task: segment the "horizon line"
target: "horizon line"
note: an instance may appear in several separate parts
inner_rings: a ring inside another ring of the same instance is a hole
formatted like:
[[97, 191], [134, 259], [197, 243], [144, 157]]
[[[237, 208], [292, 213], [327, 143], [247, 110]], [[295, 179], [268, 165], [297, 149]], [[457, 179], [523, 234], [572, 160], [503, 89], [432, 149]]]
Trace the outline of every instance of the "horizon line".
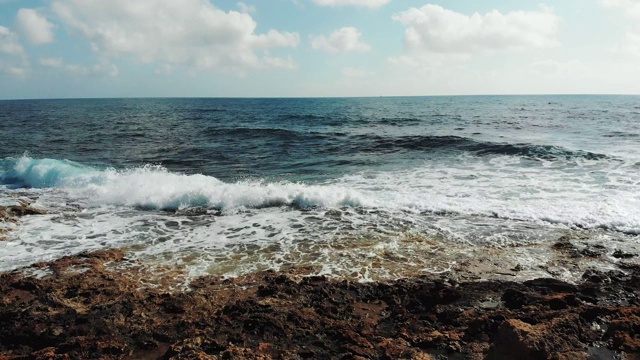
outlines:
[[422, 97], [485, 97], [498, 96], [502, 97], [517, 96], [610, 96], [640, 96], [640, 94], [626, 93], [523, 93], [519, 94], [453, 94], [431, 95], [378, 95], [356, 96], [124, 96], [102, 97], [72, 97], [14, 98], [6, 98], [0, 99], [0, 101], [26, 101], [49, 100], [96, 100], [141, 99], [330, 99], [385, 98], [406, 98], [411, 97], [415, 98]]

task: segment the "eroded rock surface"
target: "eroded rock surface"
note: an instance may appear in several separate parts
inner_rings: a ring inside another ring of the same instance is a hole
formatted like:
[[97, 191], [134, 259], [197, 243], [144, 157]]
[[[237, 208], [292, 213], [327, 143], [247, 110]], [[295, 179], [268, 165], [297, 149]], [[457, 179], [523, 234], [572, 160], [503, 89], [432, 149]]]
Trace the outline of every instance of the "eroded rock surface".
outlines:
[[445, 278], [421, 277], [384, 283], [360, 283], [330, 280], [324, 277], [300, 277], [295, 272], [281, 273], [267, 272], [230, 280], [208, 277], [197, 278], [188, 290], [170, 291], [165, 287], [141, 286], [144, 274], [129, 270], [117, 270], [113, 265], [127, 260], [121, 250], [104, 250], [34, 265], [29, 270], [41, 270], [47, 274], [36, 278], [21, 271], [0, 274], [0, 359], [278, 359], [562, 359], [631, 358], [640, 352], [640, 272], [636, 269], [605, 273], [593, 271], [585, 275], [583, 283], [575, 285], [551, 279], [538, 279], [522, 283], [497, 281], [459, 283]]

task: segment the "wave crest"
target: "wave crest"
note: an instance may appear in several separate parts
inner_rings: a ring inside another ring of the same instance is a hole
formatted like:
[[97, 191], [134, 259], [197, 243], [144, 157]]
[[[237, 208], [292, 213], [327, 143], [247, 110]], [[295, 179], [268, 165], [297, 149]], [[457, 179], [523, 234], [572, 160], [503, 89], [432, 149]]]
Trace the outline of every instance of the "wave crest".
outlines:
[[149, 165], [125, 170], [106, 169], [102, 170], [86, 166], [67, 160], [43, 159], [35, 159], [25, 156], [18, 159], [4, 159], [2, 166], [4, 171], [0, 177], [3, 183], [17, 186], [39, 188], [60, 188], [65, 190], [77, 201], [86, 206], [94, 206], [113, 205], [138, 207], [150, 209], [176, 209], [186, 207], [203, 207], [225, 211], [244, 208], [259, 208], [279, 206], [291, 206], [305, 208], [318, 206], [322, 207], [361, 206], [367, 201], [363, 195], [349, 188], [329, 185], [325, 186], [283, 182], [241, 181], [234, 183], [225, 183], [214, 177], [198, 174], [190, 175], [173, 173], [160, 166]]

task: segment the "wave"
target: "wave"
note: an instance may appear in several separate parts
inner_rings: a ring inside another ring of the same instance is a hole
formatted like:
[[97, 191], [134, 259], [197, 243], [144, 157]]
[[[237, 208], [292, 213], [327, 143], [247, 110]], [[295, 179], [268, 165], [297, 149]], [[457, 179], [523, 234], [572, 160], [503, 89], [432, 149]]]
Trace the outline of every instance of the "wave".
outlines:
[[[632, 234], [640, 234], [640, 220], [636, 210], [640, 201], [635, 192], [637, 173], [631, 164], [599, 163], [600, 169], [608, 173], [610, 186], [606, 187], [588, 176], [579, 190], [575, 189], [575, 174], [562, 168], [546, 169], [514, 176], [514, 166], [519, 166], [519, 160], [506, 157], [495, 163], [473, 161], [462, 167], [443, 168], [440, 164], [433, 163], [397, 172], [358, 173], [344, 176], [322, 185], [285, 182], [250, 181], [224, 182], [214, 177], [199, 174], [189, 175], [171, 172], [160, 166], [145, 166], [121, 170], [96, 168], [68, 160], [38, 159], [23, 157], [0, 160], [0, 184], [16, 188], [58, 189], [51, 194], [64, 194], [65, 202], [87, 208], [98, 208], [106, 206], [127, 207], [146, 210], [175, 210], [193, 207], [220, 210], [227, 215], [244, 209], [257, 209], [275, 207], [334, 209], [344, 207], [375, 209], [392, 213], [404, 218], [410, 218], [415, 212], [454, 218], [461, 216], [478, 216], [536, 223], [559, 224], [574, 228], [594, 229], [598, 228]], [[460, 141], [461, 137], [448, 140]]]
[[280, 121], [281, 120], [293, 120], [314, 121], [320, 121], [329, 119], [329, 117], [321, 115], [307, 114], [286, 114], [279, 116]]
[[604, 137], [611, 138], [635, 138], [640, 137], [640, 134], [636, 133], [631, 133], [623, 132], [615, 131], [617, 132], [612, 132], [608, 134], [603, 135]]
[[56, 188], [65, 190], [72, 198], [83, 206], [92, 207], [109, 205], [128, 206], [149, 209], [172, 210], [187, 207], [201, 207], [225, 211], [246, 208], [258, 208], [288, 206], [303, 208], [318, 207], [332, 208], [346, 206], [364, 206], [368, 200], [361, 194], [346, 187], [311, 185], [285, 182], [241, 181], [234, 183], [225, 183], [212, 176], [179, 174], [170, 172], [163, 167], [147, 165], [142, 167], [123, 170], [108, 169], [102, 170], [67, 160], [45, 159], [33, 159], [26, 156], [17, 159], [9, 158], [2, 160], [2, 173], [0, 177], [1, 184], [35, 188]]
[[524, 143], [518, 143], [514, 144], [504, 143], [485, 142], [457, 136], [416, 136], [386, 137], [375, 135], [357, 135], [357, 140], [366, 146], [360, 150], [366, 152], [381, 152], [386, 153], [401, 150], [430, 151], [463, 151], [473, 153], [480, 156], [487, 155], [505, 155], [544, 160], [570, 159], [581, 158], [589, 160], [598, 160], [609, 159], [608, 155], [579, 150], [570, 150], [562, 147], [549, 145], [539, 145]]
[[257, 128], [241, 127], [239, 128], [211, 128], [202, 130], [202, 134], [206, 136], [236, 137], [240, 137], [245, 139], [270, 138], [295, 140], [300, 139], [305, 139], [309, 140], [326, 138], [327, 136], [321, 133], [315, 132], [300, 132], [291, 130], [275, 128]]
[[84, 181], [90, 180], [101, 174], [96, 169], [79, 163], [67, 160], [45, 159], [33, 159], [27, 156], [19, 158], [6, 158], [0, 161], [0, 169], [3, 171], [0, 174], [0, 183], [17, 187], [46, 188], [51, 188], [67, 186], [78, 186], [81, 179]]
[[399, 127], [410, 126], [415, 126], [420, 124], [421, 120], [416, 118], [412, 118], [398, 117], [397, 118], [391, 117], [385, 117], [364, 124], [383, 125]]
[[189, 110], [190, 112], [199, 113], [205, 113], [203, 114], [209, 113], [213, 113], [224, 112], [228, 111], [226, 109], [212, 108], [195, 108]]

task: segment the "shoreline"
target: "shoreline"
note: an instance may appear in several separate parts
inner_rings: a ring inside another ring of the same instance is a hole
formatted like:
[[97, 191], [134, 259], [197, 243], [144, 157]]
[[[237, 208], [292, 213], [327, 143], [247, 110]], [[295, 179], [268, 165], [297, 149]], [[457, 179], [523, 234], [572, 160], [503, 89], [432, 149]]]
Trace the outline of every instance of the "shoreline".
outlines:
[[414, 359], [507, 359], [516, 354], [523, 359], [640, 359], [640, 266], [605, 272], [588, 270], [577, 285], [549, 278], [540, 278], [523, 282], [494, 280], [460, 282], [446, 275], [420, 276], [392, 281], [358, 282], [305, 275], [305, 268], [279, 272], [267, 271], [230, 279], [208, 276], [195, 278], [184, 291], [171, 290], [160, 283], [149, 285], [151, 275], [117, 266], [127, 262], [125, 251], [114, 249], [79, 254], [0, 274], [0, 359], [61, 359], [84, 358], [125, 359], [267, 359], [275, 358]]

